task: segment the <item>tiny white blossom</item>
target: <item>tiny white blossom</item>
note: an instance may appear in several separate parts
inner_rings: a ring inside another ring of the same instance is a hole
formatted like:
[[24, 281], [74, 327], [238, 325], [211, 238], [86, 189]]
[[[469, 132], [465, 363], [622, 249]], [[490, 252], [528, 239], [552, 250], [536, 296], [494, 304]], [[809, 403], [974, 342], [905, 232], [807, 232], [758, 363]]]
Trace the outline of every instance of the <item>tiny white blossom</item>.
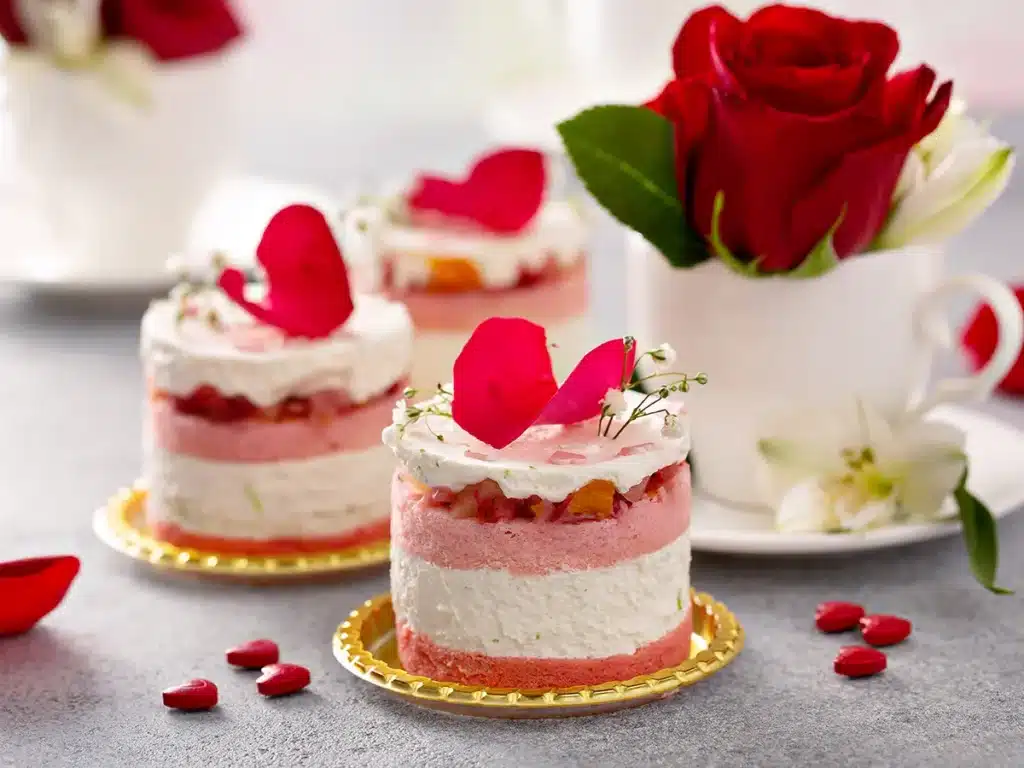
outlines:
[[661, 433], [664, 437], [671, 439], [677, 439], [682, 437], [684, 433], [683, 426], [678, 416], [672, 413], [666, 413], [664, 416], [664, 421]]
[[651, 352], [651, 357], [656, 363], [656, 367], [660, 370], [671, 367], [675, 362], [677, 358], [677, 354], [673, 347], [666, 343], [664, 343]]
[[407, 405], [405, 399], [399, 399], [396, 403], [392, 412], [392, 420], [395, 425], [401, 427], [407, 424], [409, 420]]
[[604, 407], [609, 415], [615, 415], [624, 413], [629, 410], [624, 394], [620, 389], [610, 388], [607, 391], [602, 402]]

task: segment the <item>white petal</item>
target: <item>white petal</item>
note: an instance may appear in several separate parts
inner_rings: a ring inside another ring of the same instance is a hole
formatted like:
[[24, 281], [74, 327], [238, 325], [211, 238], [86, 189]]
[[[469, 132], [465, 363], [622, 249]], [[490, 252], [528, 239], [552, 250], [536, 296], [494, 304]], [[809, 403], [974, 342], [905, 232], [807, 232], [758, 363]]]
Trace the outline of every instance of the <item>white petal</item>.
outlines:
[[908, 155], [900, 174], [893, 197], [893, 204], [898, 203], [925, 183], [926, 179], [926, 168], [920, 153], [914, 148]]
[[918, 148], [928, 159], [928, 166], [933, 167], [946, 158], [957, 143], [969, 136], [977, 135], [979, 128], [975, 122], [966, 116], [966, 104], [961, 100], [954, 100], [936, 129], [919, 143]]
[[831, 500], [817, 481], [813, 480], [793, 486], [783, 497], [777, 506], [775, 522], [777, 530], [788, 532], [820, 532], [834, 529], [837, 523], [831, 508]]
[[894, 499], [889, 498], [882, 500], [874, 501], [858, 506], [849, 506], [837, 505], [837, 516], [843, 528], [850, 531], [860, 531], [884, 526], [893, 522], [896, 516], [897, 508]]

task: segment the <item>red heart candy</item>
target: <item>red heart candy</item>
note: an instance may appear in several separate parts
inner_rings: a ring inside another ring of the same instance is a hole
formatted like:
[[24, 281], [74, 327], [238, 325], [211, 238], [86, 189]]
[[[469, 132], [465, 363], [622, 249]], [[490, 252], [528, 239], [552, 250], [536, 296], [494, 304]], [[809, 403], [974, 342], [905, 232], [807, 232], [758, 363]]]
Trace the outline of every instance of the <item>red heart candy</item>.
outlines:
[[256, 680], [258, 692], [266, 696], [281, 696], [298, 692], [310, 684], [310, 673], [308, 669], [299, 665], [287, 663], [275, 663], [261, 669], [262, 675]]
[[828, 633], [842, 632], [853, 629], [865, 614], [864, 608], [858, 604], [840, 601], [828, 601], [818, 605], [815, 614], [815, 624], [820, 631]]
[[242, 644], [226, 651], [226, 660], [231, 665], [247, 669], [258, 669], [276, 663], [279, 659], [279, 649], [276, 643], [268, 639], [257, 639]]
[[162, 694], [164, 705], [170, 708], [187, 711], [207, 710], [215, 706], [218, 702], [218, 689], [214, 683], [205, 679], [193, 679], [183, 684], [166, 689]]
[[853, 678], [865, 677], [877, 674], [886, 669], [887, 659], [884, 653], [874, 648], [863, 646], [848, 646], [841, 648], [834, 662], [834, 671], [838, 674]]
[[911, 634], [912, 626], [910, 621], [893, 615], [874, 615], [861, 618], [859, 622], [863, 640], [873, 646], [888, 646], [902, 642]]

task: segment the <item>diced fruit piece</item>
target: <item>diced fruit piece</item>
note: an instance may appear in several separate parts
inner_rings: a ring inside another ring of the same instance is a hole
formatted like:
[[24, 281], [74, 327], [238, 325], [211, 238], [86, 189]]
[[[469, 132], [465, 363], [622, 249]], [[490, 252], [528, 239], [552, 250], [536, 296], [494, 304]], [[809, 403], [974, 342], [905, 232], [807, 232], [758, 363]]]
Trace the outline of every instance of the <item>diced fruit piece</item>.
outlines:
[[861, 618], [859, 622], [862, 636], [865, 642], [873, 646], [889, 646], [902, 642], [911, 634], [912, 628], [911, 622], [903, 618], [891, 615], [872, 615]]
[[815, 624], [821, 632], [831, 633], [847, 631], [856, 627], [860, 619], [864, 616], [865, 612], [863, 607], [855, 603], [839, 601], [829, 601], [818, 604], [815, 614]]
[[548, 463], [556, 465], [573, 465], [586, 464], [587, 458], [585, 455], [578, 453], [561, 450], [556, 450], [548, 459]]
[[478, 268], [471, 260], [459, 257], [432, 257], [427, 261], [430, 274], [426, 289], [430, 292], [460, 292], [481, 290], [483, 283]]
[[606, 518], [612, 515], [616, 489], [614, 484], [607, 480], [595, 480], [588, 483], [573, 494], [566, 509], [568, 514], [576, 516], [591, 516], [600, 519]]
[[834, 671], [838, 674], [853, 678], [865, 677], [878, 674], [887, 668], [887, 659], [884, 653], [874, 648], [863, 646], [847, 646], [841, 648], [834, 662]]

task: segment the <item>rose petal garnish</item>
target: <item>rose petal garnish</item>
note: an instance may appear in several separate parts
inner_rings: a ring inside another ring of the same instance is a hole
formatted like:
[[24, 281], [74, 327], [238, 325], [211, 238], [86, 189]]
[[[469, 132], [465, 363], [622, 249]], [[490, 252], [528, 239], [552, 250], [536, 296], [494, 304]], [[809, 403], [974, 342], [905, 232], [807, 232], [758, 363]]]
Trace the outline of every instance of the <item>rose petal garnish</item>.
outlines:
[[145, 44], [160, 61], [169, 61], [190, 58], [219, 51], [244, 34], [226, 0], [191, 0], [187, 2], [120, 2], [120, 16], [112, 30], [110, 22], [114, 20], [106, 13], [106, 35], [119, 34]]
[[609, 340], [587, 353], [561, 386], [536, 420], [536, 424], [570, 424], [587, 420], [601, 414], [602, 401], [609, 389], [621, 389], [624, 379], [632, 372], [635, 360], [635, 345], [630, 345], [627, 351], [625, 340], [620, 338]]
[[80, 569], [80, 560], [74, 556], [55, 556], [29, 559], [0, 563], [0, 636], [18, 634], [28, 631], [60, 604]]
[[544, 328], [521, 318], [490, 318], [478, 326], [455, 361], [453, 369], [454, 398], [452, 404], [452, 416], [456, 423], [474, 437], [495, 448], [503, 448], [525, 432], [556, 393], [558, 388], [553, 372]]
[[620, 388], [635, 363], [635, 346], [620, 339], [610, 340], [586, 354], [559, 389], [554, 378], [545, 332], [542, 327], [522, 318], [491, 318], [478, 325], [454, 364], [452, 417], [461, 428], [483, 442], [497, 449], [505, 447], [534, 425], [569, 425], [587, 420], [600, 414], [603, 400], [609, 388]]
[[469, 220], [490, 231], [501, 234], [511, 234], [521, 231], [534, 219], [543, 202], [547, 180], [544, 156], [535, 150], [513, 148], [499, 150], [480, 157], [474, 164], [465, 180], [458, 181], [432, 175], [420, 176], [406, 202], [414, 212], [433, 212], [447, 217]]
[[224, 269], [218, 280], [218, 285], [227, 296], [259, 321], [279, 329], [291, 337], [325, 338], [346, 322], [354, 310], [354, 306], [346, 265], [328, 222], [320, 210], [308, 205], [292, 205], [276, 213], [267, 226], [257, 250], [257, 260], [265, 272], [269, 288], [264, 303], [258, 304], [245, 297], [245, 276], [235, 268]]

